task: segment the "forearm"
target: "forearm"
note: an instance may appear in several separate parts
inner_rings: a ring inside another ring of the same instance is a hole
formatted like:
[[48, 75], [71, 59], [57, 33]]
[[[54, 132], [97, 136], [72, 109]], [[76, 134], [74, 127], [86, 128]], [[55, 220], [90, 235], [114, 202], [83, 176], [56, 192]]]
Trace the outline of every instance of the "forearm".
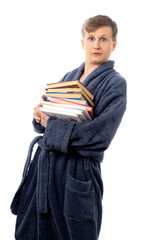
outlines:
[[111, 142], [117, 130], [123, 116], [125, 109], [126, 104], [124, 101], [118, 108], [106, 113], [101, 116], [94, 119], [95, 120], [78, 123], [68, 122], [51, 118], [48, 120], [46, 128], [44, 133], [43, 140], [44, 144], [52, 148], [52, 149], [66, 153], [73, 151], [78, 153], [86, 157], [94, 157], [102, 153], [107, 149]]

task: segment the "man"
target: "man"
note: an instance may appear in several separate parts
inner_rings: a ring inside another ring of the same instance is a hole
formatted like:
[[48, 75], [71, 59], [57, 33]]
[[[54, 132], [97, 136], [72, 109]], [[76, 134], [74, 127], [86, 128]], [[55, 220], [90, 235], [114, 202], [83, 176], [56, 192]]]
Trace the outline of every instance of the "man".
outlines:
[[[36, 132], [43, 133], [43, 136], [36, 138], [31, 144], [27, 159], [21, 184], [15, 196], [11, 206], [12, 213], [17, 214], [16, 231], [15, 236], [17, 240], [45, 240], [49, 239], [54, 240], [94, 240], [98, 239], [101, 227], [102, 209], [103, 183], [101, 177], [101, 170], [100, 165], [104, 156], [104, 152], [109, 146], [118, 128], [126, 108], [126, 82], [124, 78], [114, 70], [114, 62], [109, 60], [111, 53], [115, 49], [116, 45], [117, 27], [116, 23], [106, 16], [99, 15], [87, 20], [82, 27], [82, 46], [85, 52], [85, 62], [78, 68], [66, 74], [61, 81], [66, 81], [78, 79], [93, 93], [95, 106], [93, 120], [77, 123], [59, 120], [48, 116], [39, 110], [39, 105], [34, 108], [34, 115], [33, 124]], [[32, 162], [30, 164], [31, 154], [35, 142], [38, 142], [39, 146]]]

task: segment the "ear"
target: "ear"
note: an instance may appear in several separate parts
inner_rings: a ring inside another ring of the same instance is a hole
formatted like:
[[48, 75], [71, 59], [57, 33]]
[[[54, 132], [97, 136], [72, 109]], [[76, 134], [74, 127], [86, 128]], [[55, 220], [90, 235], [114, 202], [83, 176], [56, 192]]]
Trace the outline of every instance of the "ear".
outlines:
[[84, 40], [82, 38], [81, 43], [82, 43], [82, 47], [84, 50]]
[[116, 47], [117, 43], [117, 41], [114, 41], [112, 47], [112, 51], [114, 51]]

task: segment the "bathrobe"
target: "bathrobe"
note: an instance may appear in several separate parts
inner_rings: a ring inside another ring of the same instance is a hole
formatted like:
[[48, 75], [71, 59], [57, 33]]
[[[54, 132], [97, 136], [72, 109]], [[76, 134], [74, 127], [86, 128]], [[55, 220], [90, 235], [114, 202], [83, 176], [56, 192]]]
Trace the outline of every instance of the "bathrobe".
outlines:
[[[97, 240], [99, 236], [102, 219], [102, 209], [103, 183], [101, 175], [101, 163], [104, 157], [104, 153], [108, 148], [119, 126], [126, 109], [126, 81], [114, 68], [114, 61], [109, 61], [100, 66], [87, 76], [83, 83], [91, 92], [94, 96], [94, 116], [92, 120], [77, 123], [72, 121], [70, 122], [57, 119], [50, 117], [45, 128], [39, 124], [33, 119], [34, 130], [41, 134], [35, 138], [30, 145], [24, 169], [22, 180], [12, 202], [11, 207], [12, 213], [17, 215], [15, 235], [15, 239], [20, 240]], [[82, 63], [81, 66], [66, 74], [61, 81], [77, 80], [83, 74], [85, 63]], [[39, 145], [33, 158], [31, 157], [33, 148], [36, 143]]]

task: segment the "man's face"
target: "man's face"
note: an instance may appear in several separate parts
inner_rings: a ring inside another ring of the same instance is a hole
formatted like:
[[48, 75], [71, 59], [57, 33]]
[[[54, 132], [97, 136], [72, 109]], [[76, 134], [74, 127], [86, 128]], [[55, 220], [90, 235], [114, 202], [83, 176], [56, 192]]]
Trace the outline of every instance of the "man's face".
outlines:
[[115, 49], [117, 42], [112, 40], [112, 28], [108, 26], [98, 28], [95, 32], [87, 33], [89, 32], [85, 32], [85, 36], [83, 40], [81, 41], [82, 43], [83, 48], [85, 52], [85, 63], [89, 65], [96, 65], [97, 67], [106, 62], [107, 62], [110, 56], [112, 51]]

